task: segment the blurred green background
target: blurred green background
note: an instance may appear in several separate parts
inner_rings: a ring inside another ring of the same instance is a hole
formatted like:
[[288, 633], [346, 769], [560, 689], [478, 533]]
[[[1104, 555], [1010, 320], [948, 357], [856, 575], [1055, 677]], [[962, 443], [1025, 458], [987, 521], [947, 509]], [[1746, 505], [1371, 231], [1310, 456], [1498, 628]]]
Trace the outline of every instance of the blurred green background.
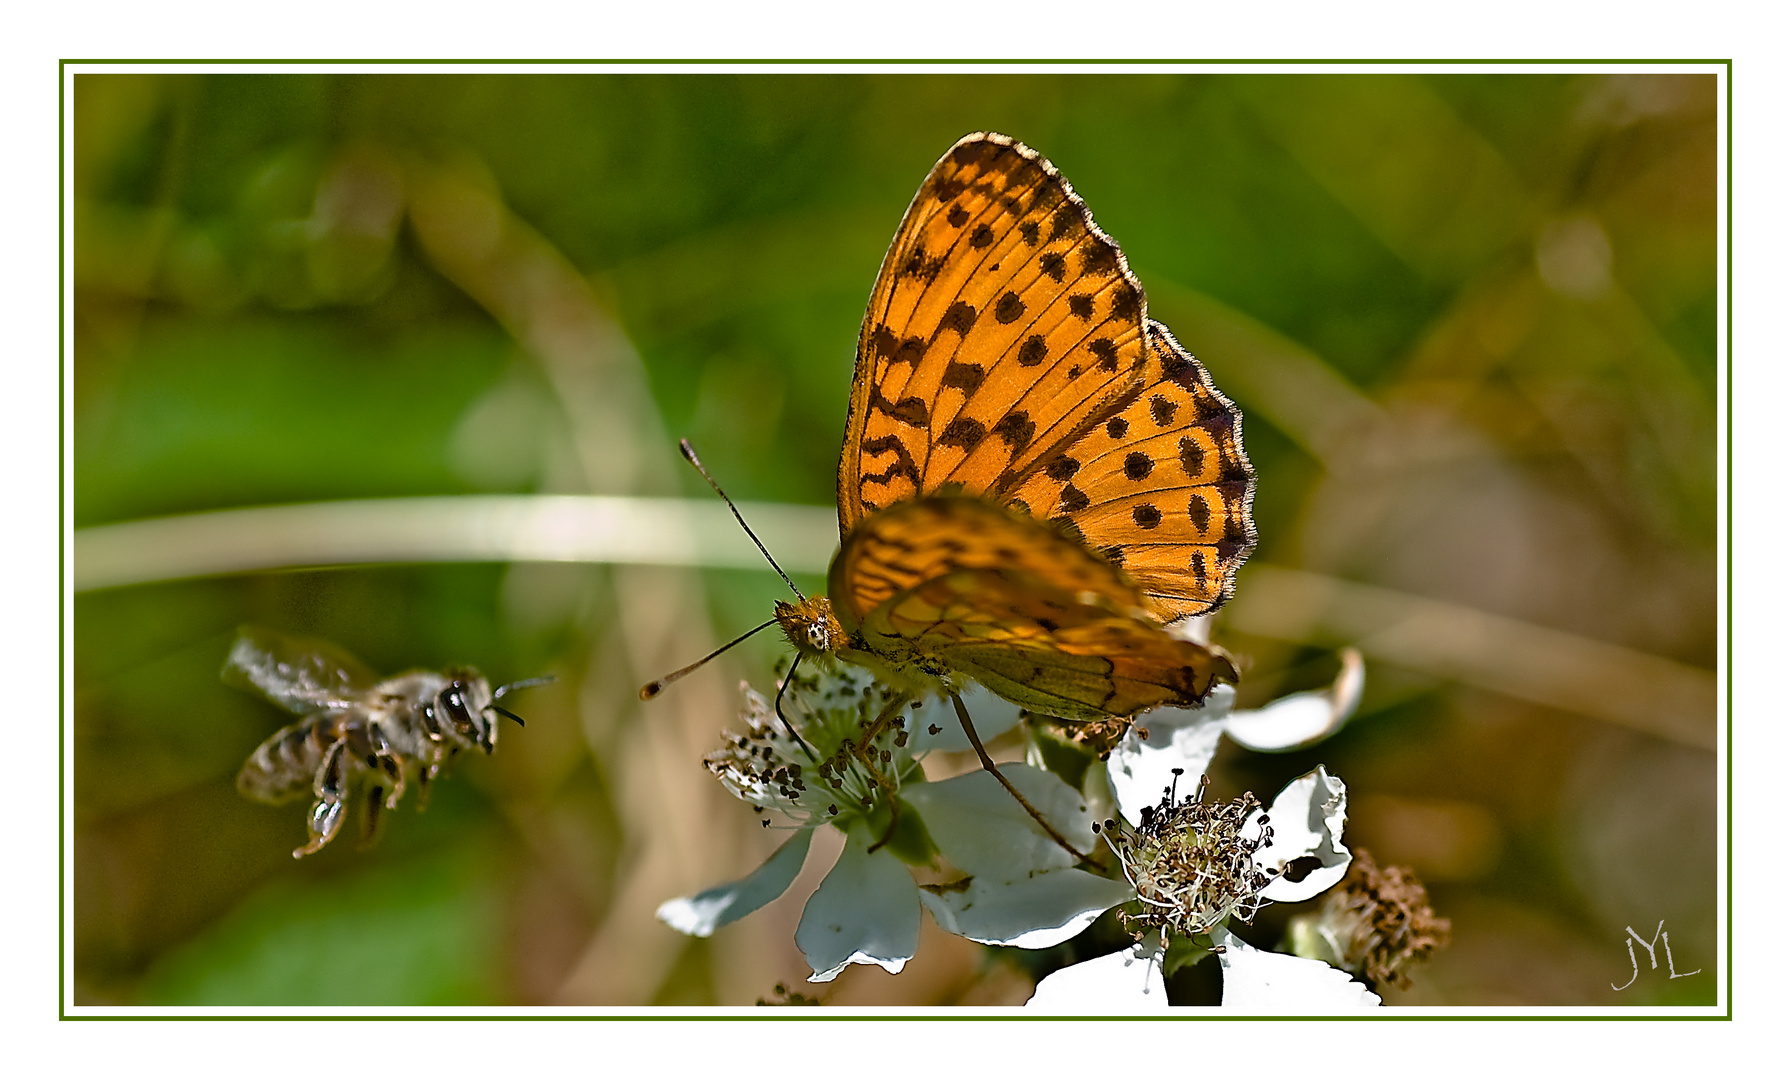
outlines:
[[[1212, 794], [1268, 793], [1321, 761], [1350, 785], [1350, 842], [1419, 872], [1455, 937], [1390, 1004], [1625, 1005], [1714, 1003], [1717, 956], [1717, 84], [1714, 75], [567, 75], [78, 75], [74, 84], [73, 512], [77, 528], [233, 506], [386, 496], [550, 492], [707, 496], [674, 447], [688, 435], [734, 498], [830, 506], [858, 320], [889, 237], [932, 162], [965, 132], [997, 129], [1050, 157], [1125, 251], [1151, 306], [1244, 409], [1262, 541], [1217, 634], [1246, 663], [1245, 704], [1328, 681], [1345, 643], [1369, 656], [1364, 711], [1338, 738], [1291, 756], [1221, 749]], [[699, 764], [731, 718], [739, 679], [768, 685], [781, 648], [766, 634], [647, 706], [635, 688], [765, 618], [782, 585], [767, 572], [560, 564], [389, 565], [230, 576], [84, 591], [74, 601], [74, 998], [81, 1004], [749, 1004], [808, 973], [790, 938], [824, 851], [782, 902], [700, 941], [654, 922], [658, 902], [745, 873], [776, 845]], [[370, 851], [346, 838], [296, 863], [305, 810], [248, 803], [233, 790], [234, 771], [283, 716], [216, 678], [236, 625], [247, 621], [334, 639], [381, 671], [469, 662], [498, 680], [560, 675], [514, 703], [529, 722], [487, 759], [457, 761], [419, 816], [408, 799]], [[833, 1004], [1006, 1004], [1026, 999], [1032, 968], [928, 928], [907, 972], [856, 968], [823, 992]], [[1644, 966], [1632, 986], [1625, 927], [1649, 937], [1664, 919], [1680, 980]], [[1245, 936], [1272, 945], [1288, 912], [1271, 908]]]

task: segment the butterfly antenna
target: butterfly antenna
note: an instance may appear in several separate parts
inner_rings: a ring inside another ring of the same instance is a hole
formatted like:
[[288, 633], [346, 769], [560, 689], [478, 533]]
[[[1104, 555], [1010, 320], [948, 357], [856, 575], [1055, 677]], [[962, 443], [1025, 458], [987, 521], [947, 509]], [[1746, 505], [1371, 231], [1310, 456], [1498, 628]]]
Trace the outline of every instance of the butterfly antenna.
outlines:
[[666, 687], [694, 671], [729, 649], [757, 633], [775, 624], [777, 620], [773, 618], [748, 631], [695, 662], [661, 678], [645, 684], [639, 691], [639, 698], [644, 701], [651, 700], [659, 695]]
[[800, 599], [806, 599], [801, 591], [781, 568], [746, 522], [733, 502], [705, 469], [688, 439], [680, 439], [679, 446], [683, 455], [697, 470], [714, 490], [725, 502], [742, 528], [762, 553], [772, 567]]

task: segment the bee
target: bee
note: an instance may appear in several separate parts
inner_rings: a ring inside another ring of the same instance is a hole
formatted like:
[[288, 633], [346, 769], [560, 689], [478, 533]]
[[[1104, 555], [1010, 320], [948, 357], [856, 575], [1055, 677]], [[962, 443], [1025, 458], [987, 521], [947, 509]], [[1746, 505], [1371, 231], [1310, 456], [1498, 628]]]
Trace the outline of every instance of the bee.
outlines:
[[293, 637], [259, 627], [242, 627], [220, 674], [227, 684], [256, 693], [302, 719], [281, 729], [255, 750], [235, 779], [238, 790], [248, 798], [277, 806], [309, 793], [315, 799], [308, 819], [309, 841], [292, 852], [297, 859], [321, 850], [341, 829], [346, 804], [357, 790], [363, 798], [362, 843], [377, 837], [382, 811], [395, 809], [409, 784], [417, 786], [419, 810], [425, 805], [428, 788], [451, 757], [464, 750], [494, 751], [500, 715], [522, 725], [523, 719], [496, 703], [508, 693], [552, 681], [552, 675], [493, 687], [472, 667], [409, 671], [383, 680], [353, 656], [327, 640]]

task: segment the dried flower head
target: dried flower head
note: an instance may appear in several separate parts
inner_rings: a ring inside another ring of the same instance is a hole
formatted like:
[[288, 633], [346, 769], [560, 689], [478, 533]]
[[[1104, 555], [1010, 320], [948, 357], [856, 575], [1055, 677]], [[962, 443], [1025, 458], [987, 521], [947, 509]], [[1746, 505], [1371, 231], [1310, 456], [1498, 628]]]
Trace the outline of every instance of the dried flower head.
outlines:
[[1201, 801], [1207, 781], [1204, 775], [1194, 794], [1178, 798], [1173, 783], [1156, 806], [1142, 808], [1138, 827], [1111, 819], [1098, 829], [1119, 860], [1143, 910], [1118, 916], [1140, 940], [1151, 930], [1174, 930], [1188, 936], [1207, 933], [1235, 914], [1247, 923], [1264, 903], [1260, 894], [1274, 879], [1255, 858], [1258, 850], [1269, 845], [1271, 836], [1258, 801], [1249, 793], [1228, 802], [1207, 804]]
[[1367, 850], [1358, 848], [1346, 877], [1327, 896], [1319, 913], [1294, 920], [1289, 929], [1298, 954], [1325, 960], [1347, 970], [1360, 973], [1377, 986], [1410, 987], [1408, 968], [1450, 942], [1451, 921], [1435, 915], [1422, 882], [1406, 867], [1377, 865]]

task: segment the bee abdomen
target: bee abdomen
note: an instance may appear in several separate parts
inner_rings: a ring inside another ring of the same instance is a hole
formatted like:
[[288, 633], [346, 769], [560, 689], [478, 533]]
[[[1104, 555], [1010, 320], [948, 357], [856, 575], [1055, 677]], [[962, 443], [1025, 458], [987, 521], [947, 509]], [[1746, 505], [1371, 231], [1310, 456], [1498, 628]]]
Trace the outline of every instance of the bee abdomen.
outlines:
[[245, 764], [236, 779], [236, 786], [243, 795], [263, 802], [279, 804], [311, 793], [318, 771], [330, 747], [342, 737], [336, 718], [326, 713], [306, 718], [282, 729], [259, 746]]

